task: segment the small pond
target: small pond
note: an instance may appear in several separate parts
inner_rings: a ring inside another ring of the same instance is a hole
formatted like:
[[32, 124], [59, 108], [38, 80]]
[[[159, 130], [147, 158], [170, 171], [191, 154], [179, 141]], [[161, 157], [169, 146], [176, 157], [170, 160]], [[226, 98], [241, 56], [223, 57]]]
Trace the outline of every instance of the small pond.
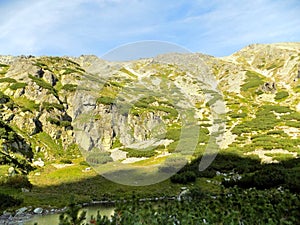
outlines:
[[[47, 215], [34, 215], [30, 220], [25, 222], [24, 225], [34, 225], [34, 223], [38, 223], [38, 225], [58, 225], [59, 223], [59, 215], [61, 214], [49, 214]], [[85, 210], [88, 212], [87, 213], [86, 217], [88, 221], [91, 217], [91, 215], [95, 216], [97, 215], [97, 211], [100, 211], [100, 213], [102, 216], [107, 215], [105, 216], [111, 217], [112, 214], [113, 216], [114, 210], [114, 206], [95, 205], [96, 206], [91, 206], [85, 207], [81, 210]]]

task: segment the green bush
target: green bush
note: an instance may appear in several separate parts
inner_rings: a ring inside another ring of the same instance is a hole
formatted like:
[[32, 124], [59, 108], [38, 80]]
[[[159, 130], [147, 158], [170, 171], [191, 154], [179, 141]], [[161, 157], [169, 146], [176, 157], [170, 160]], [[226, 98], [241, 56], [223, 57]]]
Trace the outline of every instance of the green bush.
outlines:
[[261, 77], [261, 75], [253, 71], [248, 71], [246, 72], [246, 76], [245, 83], [241, 86], [241, 90], [244, 91], [248, 91], [248, 89], [255, 88], [257, 88], [264, 83]]
[[25, 175], [22, 175], [18, 174], [13, 176], [5, 178], [2, 182], [3, 185], [6, 186], [13, 188], [27, 188], [31, 189], [32, 187], [32, 185], [28, 179], [29, 178]]
[[173, 156], [168, 158], [167, 158], [164, 163], [164, 164], [159, 167], [159, 171], [162, 172], [171, 173], [179, 171], [182, 167], [186, 165], [188, 161], [187, 160], [187, 159], [181, 156]]
[[25, 83], [16, 83], [12, 84], [9, 88], [12, 90], [15, 90], [23, 88], [27, 86], [27, 84]]
[[298, 121], [286, 121], [285, 123], [286, 125], [291, 127], [300, 128], [300, 122]]
[[104, 164], [110, 162], [114, 161], [113, 160], [111, 157], [109, 152], [92, 152], [88, 153], [88, 154], [86, 158], [86, 161], [91, 164]]
[[68, 159], [62, 159], [61, 158], [60, 163], [67, 164], [72, 164], [73, 163], [72, 160]]
[[282, 92], [277, 92], [274, 98], [276, 100], [284, 99], [285, 98], [289, 96], [289, 93], [285, 91], [280, 91]]
[[44, 80], [42, 78], [38, 78], [30, 74], [28, 75], [30, 79], [31, 79], [39, 86], [45, 89], [49, 90], [49, 93], [55, 95], [53, 96], [58, 96], [57, 92], [56, 91], [52, 85], [48, 83]]
[[78, 164], [84, 166], [89, 166], [89, 163], [86, 161], [82, 161]]
[[170, 179], [172, 183], [176, 183], [185, 184], [192, 182], [195, 182], [196, 178], [196, 174], [192, 171], [185, 171], [187, 172], [180, 173], [173, 175]]
[[232, 118], [245, 118], [247, 115], [247, 113], [242, 113], [234, 114], [235, 113], [228, 115]]
[[52, 110], [54, 110], [54, 108], [55, 108], [61, 111], [64, 110], [64, 106], [62, 104], [56, 103], [43, 102], [42, 105], [42, 110], [44, 109], [48, 111], [48, 112]]
[[3, 104], [9, 102], [10, 100], [9, 96], [5, 95], [4, 93], [0, 91], [0, 103]]
[[67, 84], [63, 86], [62, 89], [68, 91], [72, 92], [76, 90], [77, 89], [77, 85], [73, 84]]
[[127, 153], [127, 157], [151, 157], [156, 155], [156, 154], [155, 150], [139, 149], [138, 149], [125, 148], [121, 150], [128, 152]]
[[96, 101], [97, 104], [109, 105], [113, 104], [115, 100], [113, 98], [105, 96], [102, 96], [96, 99]]
[[60, 125], [60, 120], [55, 118], [49, 117], [45, 119], [47, 120], [45, 121], [51, 122], [49, 123], [54, 124], [58, 126]]
[[17, 199], [11, 196], [6, 194], [0, 193], [0, 200], [1, 198], [0, 205], [0, 211], [7, 209], [8, 207], [19, 206], [23, 201], [24, 200], [18, 199]]
[[45, 119], [47, 120], [46, 121], [50, 122], [51, 124], [55, 124], [55, 125], [63, 127], [67, 127], [71, 126], [71, 122], [69, 121], [62, 121], [58, 119], [50, 117], [49, 117]]
[[11, 78], [1, 78], [0, 81], [0, 83], [5, 83], [3, 82], [10, 83], [16, 83], [17, 81], [15, 79]]

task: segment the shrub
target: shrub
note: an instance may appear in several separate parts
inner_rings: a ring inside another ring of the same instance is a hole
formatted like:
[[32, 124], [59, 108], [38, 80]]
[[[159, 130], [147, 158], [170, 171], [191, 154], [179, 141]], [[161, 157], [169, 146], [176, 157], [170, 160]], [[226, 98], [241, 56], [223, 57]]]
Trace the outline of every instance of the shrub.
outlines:
[[244, 118], [248, 115], [245, 113], [239, 113], [237, 114], [231, 114], [230, 117], [233, 118]]
[[51, 122], [49, 123], [54, 124], [58, 126], [60, 125], [60, 120], [55, 118], [49, 117], [45, 119], [47, 120], [45, 121]]
[[31, 79], [39, 86], [45, 89], [49, 90], [49, 93], [55, 95], [53, 96], [58, 96], [57, 92], [56, 91], [52, 85], [48, 83], [44, 80], [42, 78], [38, 78], [30, 74], [28, 75], [30, 79]]
[[68, 91], [72, 92], [76, 90], [77, 89], [77, 85], [73, 84], [67, 84], [63, 86], [62, 89]]
[[0, 91], [0, 103], [3, 104], [9, 102], [10, 100], [9, 96], [5, 95], [4, 93]]
[[89, 166], [89, 163], [85, 161], [82, 161], [78, 164], [84, 166]]
[[61, 158], [60, 163], [67, 164], [72, 164], [73, 163], [72, 160], [68, 159], [62, 159]]
[[155, 150], [140, 149], [136, 149], [126, 148], [121, 150], [128, 152], [127, 153], [127, 157], [151, 157], [155, 155], [156, 154]]
[[170, 178], [172, 183], [175, 183], [186, 184], [190, 182], [195, 182], [196, 178], [196, 174], [192, 171], [185, 171], [187, 172], [179, 173], [178, 173], [174, 175]]
[[114, 161], [113, 160], [110, 156], [110, 153], [108, 152], [90, 152], [86, 158], [86, 160], [88, 163], [95, 164], [104, 164], [110, 162]]
[[182, 167], [188, 163], [187, 159], [181, 156], [173, 156], [166, 159], [164, 164], [163, 165], [159, 167], [159, 171], [162, 172], [171, 173], [176, 172], [182, 168]]
[[241, 90], [244, 91], [248, 91], [248, 89], [255, 88], [257, 88], [264, 83], [260, 75], [260, 74], [257, 73], [252, 71], [248, 71], [246, 72], [246, 76], [245, 83], [241, 86]]
[[279, 100], [285, 98], [289, 96], [289, 93], [285, 91], [280, 91], [282, 92], [277, 92], [274, 99], [277, 100]]
[[50, 111], [54, 109], [55, 108], [61, 111], [65, 108], [64, 107], [62, 104], [56, 103], [43, 102], [42, 105], [42, 110], [45, 109], [49, 112]]
[[9, 88], [12, 90], [15, 90], [23, 88], [27, 86], [27, 84], [25, 83], [16, 83], [12, 84]]
[[16, 83], [17, 81], [15, 79], [11, 78], [1, 78], [0, 81], [0, 83], [5, 83], [3, 82], [12, 83]]
[[114, 103], [114, 99], [110, 97], [104, 96], [102, 96], [98, 98], [97, 97], [96, 102], [97, 104], [110, 105]]
[[298, 121], [286, 121], [285, 123], [286, 125], [291, 127], [300, 128], [300, 122]]
[[0, 193], [0, 200], [1, 198], [0, 205], [0, 210], [3, 210], [9, 207], [16, 206], [20, 205], [23, 201], [21, 199], [17, 199], [11, 196], [6, 194]]
[[27, 188], [31, 189], [32, 187], [32, 185], [28, 179], [29, 178], [25, 175], [23, 175], [17, 174], [17, 175], [9, 177], [8, 177], [4, 180], [3, 185], [8, 186], [12, 188]]

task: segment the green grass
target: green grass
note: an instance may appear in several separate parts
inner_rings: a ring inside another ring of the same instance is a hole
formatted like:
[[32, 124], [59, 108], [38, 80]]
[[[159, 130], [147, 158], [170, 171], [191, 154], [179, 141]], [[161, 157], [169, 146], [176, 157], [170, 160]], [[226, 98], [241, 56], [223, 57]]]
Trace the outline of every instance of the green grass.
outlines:
[[[32, 172], [29, 177], [33, 185], [32, 191], [27, 193], [22, 193], [19, 189], [0, 187], [0, 193], [10, 194], [16, 197], [24, 199], [22, 206], [44, 207], [47, 208], [50, 206], [63, 207], [68, 204], [71, 196], [74, 196], [76, 201], [80, 203], [89, 202], [93, 200], [118, 199], [131, 198], [133, 191], [138, 198], [149, 197], [173, 196], [179, 194], [181, 185], [173, 184], [168, 180], [163, 182], [147, 186], [146, 189], [144, 186], [140, 187], [128, 186], [115, 183], [108, 180], [99, 175], [93, 170], [86, 172], [82, 171], [89, 166], [79, 164], [83, 159], [79, 158], [72, 161], [74, 165], [58, 169], [51, 164], [47, 163], [44, 167]], [[7, 168], [0, 166], [0, 172], [6, 172]], [[38, 172], [42, 173], [39, 176], [33, 175]]]

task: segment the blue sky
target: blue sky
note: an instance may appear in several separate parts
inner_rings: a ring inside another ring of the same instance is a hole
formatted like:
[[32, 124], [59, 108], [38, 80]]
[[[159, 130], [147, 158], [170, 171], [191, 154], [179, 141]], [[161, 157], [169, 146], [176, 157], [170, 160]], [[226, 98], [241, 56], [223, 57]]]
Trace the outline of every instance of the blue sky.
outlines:
[[22, 54], [43, 55], [67, 55], [78, 56], [82, 54], [93, 54], [101, 56], [117, 46], [144, 40], [153, 40], [173, 43], [188, 49], [193, 52], [199, 52], [216, 56], [222, 56], [229, 55], [247, 45], [254, 43], [295, 42], [300, 42], [300, 1], [296, 0], [209, 0], [79, 0], [0, 0], [0, 54], [18, 55]]

